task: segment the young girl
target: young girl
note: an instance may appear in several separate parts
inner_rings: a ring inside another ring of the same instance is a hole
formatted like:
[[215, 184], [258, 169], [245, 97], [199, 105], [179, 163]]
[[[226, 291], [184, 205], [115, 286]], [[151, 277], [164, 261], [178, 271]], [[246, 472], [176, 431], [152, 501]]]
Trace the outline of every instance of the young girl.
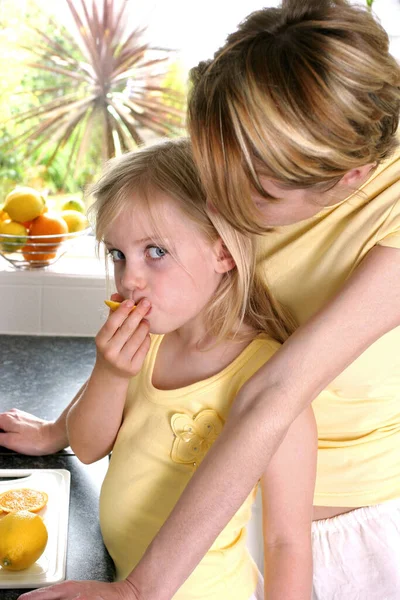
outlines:
[[[114, 278], [121, 306], [111, 314], [96, 337], [97, 355], [95, 366], [82, 395], [69, 411], [67, 423], [70, 445], [82, 462], [91, 463], [113, 452], [101, 493], [100, 519], [104, 542], [114, 561], [118, 581], [126, 578], [141, 558], [224, 425], [231, 403], [245, 381], [275, 353], [290, 331], [279, 309], [269, 298], [254, 268], [254, 244], [248, 236], [238, 233], [218, 219], [218, 233], [207, 216], [205, 198], [192, 161], [190, 143], [186, 139], [161, 143], [115, 160], [93, 189], [96, 234], [114, 263]], [[310, 407], [296, 420], [261, 480], [265, 517], [266, 599], [310, 600], [312, 569], [310, 537], [316, 453], [316, 430]], [[255, 487], [181, 589], [174, 596], [174, 600], [252, 600], [264, 598], [260, 575], [246, 548], [246, 528], [255, 494]], [[48, 591], [35, 592], [37, 598], [45, 598]]]

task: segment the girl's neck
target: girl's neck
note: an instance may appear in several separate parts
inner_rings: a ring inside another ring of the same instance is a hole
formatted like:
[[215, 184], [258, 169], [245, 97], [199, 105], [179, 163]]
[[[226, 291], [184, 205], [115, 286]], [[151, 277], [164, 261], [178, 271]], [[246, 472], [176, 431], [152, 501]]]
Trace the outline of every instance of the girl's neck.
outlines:
[[232, 339], [225, 340], [217, 343], [216, 337], [210, 334], [206, 326], [204, 317], [201, 313], [195, 319], [176, 330], [166, 335], [175, 338], [175, 344], [180, 346], [184, 352], [206, 352], [218, 345], [224, 346], [227, 344], [234, 344], [241, 340], [246, 339], [247, 343], [256, 336], [256, 332], [246, 323], [242, 323], [232, 334]]
[[223, 370], [236, 359], [256, 336], [255, 332], [245, 325], [233, 339], [229, 339], [216, 343], [215, 337], [203, 335], [201, 338], [197, 337], [188, 329], [175, 331], [165, 335], [158, 352], [153, 373], [153, 384], [156, 388], [166, 390], [176, 389], [187, 386], [212, 377]]

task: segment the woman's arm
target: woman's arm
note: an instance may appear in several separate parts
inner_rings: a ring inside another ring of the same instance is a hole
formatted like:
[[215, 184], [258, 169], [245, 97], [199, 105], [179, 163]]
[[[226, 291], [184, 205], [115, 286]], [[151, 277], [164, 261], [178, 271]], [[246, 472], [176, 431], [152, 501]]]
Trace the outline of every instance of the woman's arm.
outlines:
[[96, 336], [96, 345], [97, 353], [95, 365], [86, 387], [80, 398], [70, 409], [67, 419], [67, 427], [70, 444], [77, 457], [84, 463], [91, 463], [105, 456], [112, 450], [121, 422], [130, 379], [140, 371], [150, 345], [150, 339], [148, 333], [148, 324], [142, 320], [148, 309], [141, 303], [135, 311], [131, 312], [133, 302], [124, 302], [107, 320]]
[[312, 559], [311, 530], [317, 456], [317, 431], [312, 408], [308, 407], [292, 424], [282, 443], [273, 457], [261, 480], [263, 508], [265, 600], [310, 600], [312, 593]]
[[47, 421], [15, 408], [0, 414], [0, 445], [20, 453], [24, 454], [37, 456], [51, 454], [63, 449], [69, 445], [66, 422], [68, 413], [70, 409], [80, 398], [88, 382], [85, 382], [79, 390], [73, 399], [55, 421]]
[[210, 547], [217, 536], [236, 512], [261, 476], [292, 422], [323, 389], [377, 339], [400, 324], [400, 250], [378, 246], [373, 248], [336, 296], [305, 324], [301, 326], [277, 352], [245, 385], [234, 402], [223, 431], [183, 493], [174, 509], [128, 580], [137, 589], [140, 600], [169, 600], [186, 579]]
[[98, 583], [69, 583], [24, 595], [24, 600], [69, 600], [82, 591], [86, 600], [119, 600], [122, 585], [124, 600], [170, 600], [199, 562], [223, 528], [236, 512], [262, 475], [292, 422], [324, 388], [378, 338], [400, 324], [400, 250], [375, 246], [332, 301], [298, 329], [274, 356], [245, 385], [234, 402], [223, 431], [192, 478], [169, 517], [135, 569], [117, 588]]

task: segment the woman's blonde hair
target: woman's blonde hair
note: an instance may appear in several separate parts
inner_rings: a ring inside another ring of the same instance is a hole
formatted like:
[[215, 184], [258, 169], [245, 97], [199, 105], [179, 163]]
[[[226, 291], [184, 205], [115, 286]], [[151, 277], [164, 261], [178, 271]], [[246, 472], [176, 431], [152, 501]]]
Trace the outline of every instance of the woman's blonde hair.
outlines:
[[212, 216], [214, 224], [207, 213], [206, 197], [193, 160], [190, 141], [186, 138], [164, 141], [137, 151], [131, 152], [110, 161], [101, 178], [87, 191], [95, 200], [90, 209], [90, 214], [94, 217], [96, 237], [100, 244], [109, 226], [122, 210], [133, 209], [138, 202], [148, 210], [154, 224], [154, 233], [158, 235], [162, 232], [157, 211], [157, 192], [170, 197], [184, 214], [197, 226], [199, 230], [211, 243], [220, 237], [234, 260], [236, 267], [225, 274], [215, 295], [209, 303], [206, 315], [208, 332], [219, 341], [235, 335], [239, 325], [244, 322], [258, 332], [265, 332], [282, 343], [295, 328], [291, 318], [270, 296], [256, 268], [256, 241], [254, 236], [234, 229], [219, 215]]
[[252, 190], [268, 198], [260, 183], [259, 175], [265, 175], [291, 188], [304, 188], [315, 186], [322, 190], [333, 187], [349, 170], [385, 159], [395, 149], [400, 103], [400, 67], [390, 54], [387, 34], [366, 8], [351, 5], [344, 0], [284, 0], [280, 8], [267, 8], [250, 14], [228, 38], [225, 45], [215, 53], [214, 59], [199, 65], [191, 71], [192, 88], [189, 99], [188, 124], [195, 158], [208, 198], [235, 227], [260, 232], [266, 228], [259, 224], [251, 198]]

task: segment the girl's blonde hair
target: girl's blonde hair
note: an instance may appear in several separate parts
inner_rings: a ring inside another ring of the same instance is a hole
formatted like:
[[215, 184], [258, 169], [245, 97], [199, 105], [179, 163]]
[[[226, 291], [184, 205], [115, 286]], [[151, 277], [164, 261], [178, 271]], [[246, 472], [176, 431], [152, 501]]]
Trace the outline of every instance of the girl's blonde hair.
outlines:
[[195, 158], [208, 198], [236, 228], [259, 232], [265, 229], [259, 222], [251, 197], [252, 190], [268, 198], [260, 183], [259, 175], [265, 175], [291, 188], [305, 188], [312, 186], [324, 190], [333, 187], [349, 170], [385, 159], [395, 149], [400, 103], [400, 67], [389, 53], [388, 35], [369, 11], [360, 6], [352, 6], [344, 0], [284, 0], [280, 8], [267, 8], [250, 14], [227, 39], [226, 43], [215, 55], [213, 60], [200, 64], [191, 72], [192, 88], [190, 93], [188, 122]]
[[240, 323], [247, 323], [258, 333], [265, 332], [282, 343], [294, 329], [294, 324], [289, 316], [269, 295], [256, 268], [256, 242], [255, 237], [236, 230], [218, 215], [212, 217], [213, 223], [207, 213], [206, 197], [193, 160], [190, 142], [187, 137], [158, 143], [110, 161], [102, 177], [88, 190], [95, 200], [90, 209], [95, 221], [94, 226], [98, 242], [102, 241], [108, 228], [123, 209], [131, 209], [140, 202], [151, 215], [156, 235], [163, 231], [157, 211], [157, 192], [170, 197], [182, 211], [212, 243], [220, 237], [237, 266], [231, 271], [225, 274], [215, 295], [210, 302], [206, 314], [208, 331], [218, 341], [234, 336]]

